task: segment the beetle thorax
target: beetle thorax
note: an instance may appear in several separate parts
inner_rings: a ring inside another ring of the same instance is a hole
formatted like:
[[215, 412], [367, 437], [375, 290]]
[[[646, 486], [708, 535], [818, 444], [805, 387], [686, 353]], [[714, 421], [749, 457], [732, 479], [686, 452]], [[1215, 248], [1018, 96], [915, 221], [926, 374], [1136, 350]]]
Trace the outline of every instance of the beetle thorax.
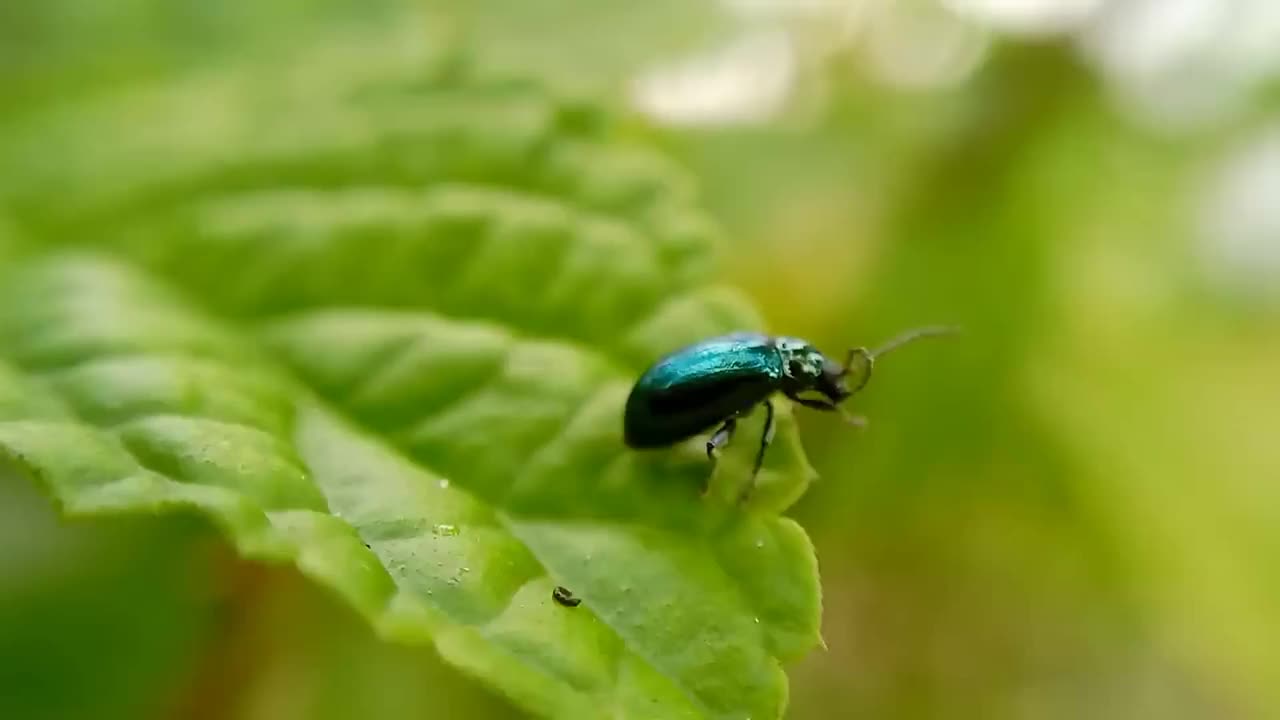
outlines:
[[783, 337], [775, 340], [782, 364], [783, 373], [796, 387], [811, 387], [821, 377], [826, 359], [824, 355], [804, 340]]

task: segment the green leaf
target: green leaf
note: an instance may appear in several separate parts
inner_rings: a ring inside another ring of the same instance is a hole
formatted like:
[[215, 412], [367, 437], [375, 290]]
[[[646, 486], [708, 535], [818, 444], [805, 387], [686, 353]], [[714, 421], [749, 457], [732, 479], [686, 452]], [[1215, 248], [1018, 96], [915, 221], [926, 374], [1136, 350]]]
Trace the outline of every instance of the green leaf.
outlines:
[[[699, 492], [711, 469], [697, 444], [638, 454], [620, 443], [621, 409], [630, 383], [646, 363], [685, 341], [761, 323], [738, 293], [713, 285], [716, 236], [679, 169], [621, 135], [601, 112], [554, 98], [534, 85], [476, 75], [450, 55], [371, 53], [314, 59], [279, 73], [232, 73], [125, 96], [23, 129], [0, 155], [21, 171], [0, 185], [0, 199], [22, 232], [47, 244], [0, 270], [0, 457], [43, 485], [66, 513], [194, 511], [210, 517], [246, 557], [289, 563], [339, 594], [390, 640], [433, 643], [444, 658], [544, 717], [779, 718], [787, 704], [783, 664], [818, 643], [819, 593], [813, 550], [800, 527], [777, 515], [798, 497], [811, 477], [788, 410], [750, 504], [732, 502], [749, 473], [753, 442], [741, 439], [717, 468], [707, 497]], [[550, 598], [554, 585], [569, 587], [584, 603], [570, 610]], [[760, 433], [758, 417], [740, 435]]]

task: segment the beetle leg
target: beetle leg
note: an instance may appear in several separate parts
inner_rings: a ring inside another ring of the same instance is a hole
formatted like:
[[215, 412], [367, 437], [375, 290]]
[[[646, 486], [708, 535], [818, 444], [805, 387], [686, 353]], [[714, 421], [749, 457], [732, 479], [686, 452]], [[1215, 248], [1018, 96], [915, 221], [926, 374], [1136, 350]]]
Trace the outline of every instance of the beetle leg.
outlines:
[[[729, 443], [736, 428], [737, 417], [728, 417], [706, 443], [707, 456], [713, 463], [717, 460], [716, 452]], [[704, 479], [701, 492], [705, 497], [710, 487], [710, 473]]]
[[812, 409], [831, 412], [837, 411], [838, 406], [828, 401], [824, 400], [805, 398], [797, 396], [787, 396], [792, 400], [799, 404]]
[[754, 489], [757, 477], [762, 467], [766, 451], [774, 438], [775, 430], [775, 413], [773, 403], [769, 400], [765, 400], [763, 404], [767, 412], [759, 446], [754, 463], [750, 481], [739, 496], [739, 502], [745, 502]]
[[799, 396], [788, 395], [790, 399], [806, 407], [817, 410], [829, 412], [836, 412], [842, 415], [843, 419], [850, 424], [856, 427], [865, 427], [867, 424], [866, 418], [861, 416], [852, 415], [846, 412], [843, 407], [829, 401], [816, 399], [797, 397]]
[[719, 429], [710, 437], [706, 444], [707, 455], [710, 460], [714, 461], [716, 458], [716, 451], [728, 444], [736, 428], [737, 421], [736, 417], [731, 417], [726, 419]]

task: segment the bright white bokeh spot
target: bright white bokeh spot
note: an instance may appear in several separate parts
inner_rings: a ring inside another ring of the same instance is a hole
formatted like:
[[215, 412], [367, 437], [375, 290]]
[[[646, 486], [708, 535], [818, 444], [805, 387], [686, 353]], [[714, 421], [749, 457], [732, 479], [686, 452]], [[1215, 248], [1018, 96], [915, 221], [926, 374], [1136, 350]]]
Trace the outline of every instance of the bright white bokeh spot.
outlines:
[[1225, 41], [1215, 43], [1219, 65], [1232, 74], [1251, 83], [1261, 84], [1275, 77], [1280, 71], [1280, 3], [1275, 0], [1234, 0], [1238, 8], [1232, 15], [1233, 20], [1230, 24], [1230, 31]]
[[826, 61], [856, 48], [858, 60], [879, 82], [906, 90], [927, 92], [957, 86], [970, 78], [988, 56], [991, 44], [1003, 36], [1067, 34], [1074, 39], [1081, 54], [1098, 72], [1119, 109], [1150, 128], [1180, 133], [1223, 121], [1242, 109], [1270, 79], [1280, 75], [1280, 0], [719, 0], [722, 7], [742, 25], [738, 38], [679, 62], [653, 68], [634, 81], [630, 91], [635, 107], [660, 122], [675, 125], [718, 125], [766, 121], [781, 114], [789, 104], [822, 92]]
[[936, 7], [931, 8], [919, 3], [888, 3], [873, 15], [864, 31], [866, 60], [877, 77], [887, 84], [910, 90], [932, 90], [957, 85], [968, 79], [984, 59], [989, 48], [989, 37], [985, 31], [971, 22], [955, 16]]
[[978, 21], [997, 31], [1022, 35], [1045, 35], [1072, 31], [1091, 18], [1103, 4], [1105, 0], [938, 0], [944, 5], [959, 15]]
[[1233, 288], [1251, 291], [1269, 291], [1280, 295], [1280, 201], [1280, 125], [1266, 131], [1233, 152], [1212, 180], [1200, 222], [1202, 254], [1208, 270], [1217, 280]]
[[1108, 79], [1122, 106], [1145, 124], [1166, 129], [1188, 129], [1220, 121], [1240, 109], [1258, 87], [1280, 70], [1280, 3], [1275, 0], [1111, 0], [1078, 37], [1081, 50]]
[[1147, 76], [1169, 72], [1185, 64], [1189, 58], [1203, 53], [1226, 29], [1228, 4], [1233, 0], [1120, 0], [1109, 5], [1106, 12], [1082, 34], [1082, 43], [1086, 50], [1098, 59], [1109, 73], [1126, 77]]
[[636, 107], [657, 120], [671, 125], [710, 125], [739, 123], [765, 120], [777, 113], [790, 97], [797, 74], [797, 62], [794, 44], [789, 34], [780, 29], [750, 31], [729, 44], [675, 64], [659, 67], [641, 75], [632, 85], [631, 98]]

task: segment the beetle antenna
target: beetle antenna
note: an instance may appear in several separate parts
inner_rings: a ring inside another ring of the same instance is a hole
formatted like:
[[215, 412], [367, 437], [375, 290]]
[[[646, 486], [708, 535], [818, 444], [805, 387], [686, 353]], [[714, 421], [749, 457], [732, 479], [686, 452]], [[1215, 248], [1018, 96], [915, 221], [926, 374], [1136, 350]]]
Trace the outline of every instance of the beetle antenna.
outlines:
[[902, 333], [894, 337], [875, 350], [869, 350], [864, 347], [853, 348], [848, 352], [841, 376], [849, 375], [853, 367], [854, 360], [863, 358], [863, 370], [856, 375], [858, 384], [847, 391], [850, 395], [858, 392], [866, 386], [870, 379], [876, 359], [906, 344], [922, 338], [958, 334], [961, 328], [955, 326], [946, 326], [939, 325], [919, 327]]
[[923, 338], [960, 334], [961, 330], [958, 326], [946, 326], [938, 325], [917, 328], [904, 332], [892, 338], [876, 349], [870, 352], [871, 358], [876, 359], [904, 345]]

